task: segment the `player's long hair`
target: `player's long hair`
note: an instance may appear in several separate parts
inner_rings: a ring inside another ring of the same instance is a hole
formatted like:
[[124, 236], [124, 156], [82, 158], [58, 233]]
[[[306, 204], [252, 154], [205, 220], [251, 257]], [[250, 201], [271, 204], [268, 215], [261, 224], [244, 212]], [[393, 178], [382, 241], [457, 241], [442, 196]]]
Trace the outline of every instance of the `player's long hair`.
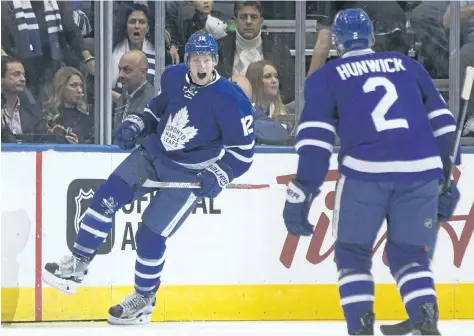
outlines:
[[70, 78], [75, 75], [79, 77], [83, 84], [83, 92], [84, 94], [82, 98], [78, 103], [76, 107], [78, 111], [87, 115], [89, 114], [87, 103], [86, 89], [86, 85], [83, 76], [80, 71], [72, 67], [63, 67], [57, 71], [54, 77], [52, 85], [52, 93], [47, 101], [43, 103], [43, 107], [45, 114], [45, 118], [49, 124], [54, 124], [54, 121], [61, 115], [61, 111], [60, 111], [63, 106], [63, 92]]
[[[268, 65], [274, 68], [278, 73], [278, 70], [275, 65], [271, 62], [267, 60], [262, 60], [249, 64], [246, 74], [247, 79], [249, 80], [252, 86], [253, 91], [252, 96], [252, 101], [256, 106], [261, 108], [263, 107], [264, 99], [263, 79], [264, 77], [264, 67]], [[273, 102], [274, 110], [268, 115], [273, 119], [277, 119], [278, 116], [287, 115], [289, 114], [281, 99], [280, 88]]]

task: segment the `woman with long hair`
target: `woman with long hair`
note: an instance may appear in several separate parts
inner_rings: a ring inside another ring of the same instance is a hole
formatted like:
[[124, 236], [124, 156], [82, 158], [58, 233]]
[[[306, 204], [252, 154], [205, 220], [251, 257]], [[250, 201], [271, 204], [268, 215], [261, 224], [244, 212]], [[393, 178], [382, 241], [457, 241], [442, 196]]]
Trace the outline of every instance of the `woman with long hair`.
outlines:
[[294, 126], [294, 113], [289, 113], [287, 108], [283, 103], [280, 92], [280, 85], [278, 73], [275, 65], [271, 62], [267, 60], [262, 60], [250, 64], [247, 70], [246, 75], [250, 82], [253, 90], [252, 97], [252, 102], [254, 103], [256, 110], [265, 114], [272, 119], [281, 122], [286, 128], [288, 132], [291, 132]]
[[50, 133], [54, 135], [54, 142], [75, 144], [80, 143], [89, 143], [93, 142], [93, 119], [90, 115], [87, 103], [86, 90], [83, 76], [80, 71], [72, 67], [63, 67], [57, 71], [54, 77], [52, 85], [52, 93], [49, 99], [43, 103], [43, 108], [47, 125]]
[[114, 99], [119, 100], [121, 89], [121, 85], [117, 82], [119, 75], [118, 65], [121, 58], [125, 53], [131, 50], [140, 50], [145, 54], [148, 60], [148, 66], [147, 81], [153, 85], [155, 73], [155, 57], [154, 36], [154, 26], [151, 12], [148, 7], [140, 4], [133, 4], [126, 7], [125, 13], [126, 23], [119, 26], [114, 34], [111, 71], [112, 83], [115, 91], [120, 93], [114, 95]]

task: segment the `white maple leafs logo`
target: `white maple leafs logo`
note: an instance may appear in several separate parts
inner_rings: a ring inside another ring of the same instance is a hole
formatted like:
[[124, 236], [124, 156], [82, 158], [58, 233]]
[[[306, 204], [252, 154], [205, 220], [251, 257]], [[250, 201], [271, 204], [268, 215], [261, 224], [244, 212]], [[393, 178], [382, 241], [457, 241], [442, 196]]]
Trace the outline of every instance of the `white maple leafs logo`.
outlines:
[[161, 141], [166, 150], [169, 151], [180, 150], [185, 148], [185, 144], [195, 137], [198, 131], [198, 129], [192, 126], [188, 126], [189, 120], [189, 116], [187, 107], [182, 107], [174, 116], [170, 115], [164, 130], [161, 136]]

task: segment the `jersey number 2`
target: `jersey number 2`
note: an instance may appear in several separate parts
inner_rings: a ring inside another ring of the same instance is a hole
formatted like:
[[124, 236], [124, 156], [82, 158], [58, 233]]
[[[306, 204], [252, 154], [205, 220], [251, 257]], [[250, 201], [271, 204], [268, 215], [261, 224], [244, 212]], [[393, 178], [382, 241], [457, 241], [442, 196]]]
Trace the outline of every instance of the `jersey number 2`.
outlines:
[[253, 117], [252, 115], [248, 115], [248, 116], [241, 118], [241, 121], [243, 129], [244, 136], [248, 136], [249, 134], [253, 133], [252, 122], [253, 124]]
[[403, 128], [409, 129], [407, 120], [401, 118], [388, 120], [384, 118], [394, 103], [395, 103], [398, 98], [396, 87], [391, 81], [384, 77], [373, 77], [368, 79], [363, 86], [364, 93], [367, 93], [375, 91], [377, 87], [383, 87], [386, 92], [371, 114], [372, 119], [378, 132], [392, 129]]

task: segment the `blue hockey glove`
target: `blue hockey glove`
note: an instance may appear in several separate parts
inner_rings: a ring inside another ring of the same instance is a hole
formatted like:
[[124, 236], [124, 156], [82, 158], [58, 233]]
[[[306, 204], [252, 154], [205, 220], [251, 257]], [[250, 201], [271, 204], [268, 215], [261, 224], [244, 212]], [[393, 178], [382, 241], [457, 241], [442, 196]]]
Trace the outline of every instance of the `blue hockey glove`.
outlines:
[[438, 220], [442, 222], [448, 221], [452, 216], [454, 212], [458, 202], [460, 198], [460, 193], [456, 185], [453, 181], [450, 185], [449, 189], [439, 195], [438, 206]]
[[135, 147], [137, 140], [143, 135], [145, 126], [144, 122], [139, 116], [131, 114], [127, 116], [119, 127], [114, 136], [114, 144], [119, 146], [123, 150], [129, 150]]
[[320, 192], [318, 189], [307, 186], [295, 180], [293, 180], [288, 184], [285, 207], [283, 212], [284, 222], [289, 233], [295, 236], [309, 236], [313, 234], [314, 226], [309, 223], [308, 218], [309, 211], [313, 200]]
[[232, 168], [223, 162], [219, 161], [213, 164], [197, 175], [198, 179], [202, 187], [198, 189], [193, 189], [193, 193], [198, 197], [215, 198], [222, 190], [222, 189], [234, 179], [234, 174]]

